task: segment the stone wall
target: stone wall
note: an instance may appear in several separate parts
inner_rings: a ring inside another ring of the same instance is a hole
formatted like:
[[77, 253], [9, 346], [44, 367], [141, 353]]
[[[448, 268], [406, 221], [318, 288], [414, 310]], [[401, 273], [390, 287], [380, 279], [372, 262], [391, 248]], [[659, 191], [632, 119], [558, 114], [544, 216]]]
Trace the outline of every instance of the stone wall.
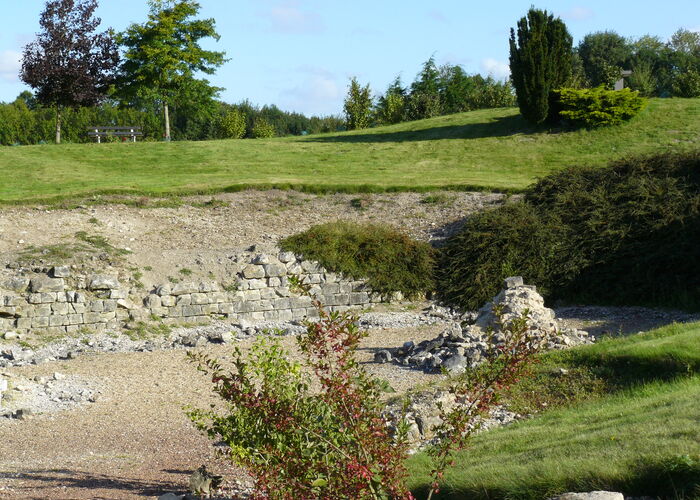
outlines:
[[11, 278], [0, 284], [0, 332], [31, 332], [55, 334], [76, 332], [85, 329], [95, 331], [120, 328], [131, 322], [159, 319], [167, 323], [197, 324], [206, 323], [212, 318], [255, 321], [290, 321], [316, 316], [311, 298], [293, 292], [290, 288], [290, 277], [297, 277], [301, 282], [309, 285], [311, 294], [321, 300], [329, 309], [341, 311], [356, 307], [364, 307], [381, 299], [378, 295], [371, 292], [363, 281], [354, 280], [326, 271], [315, 262], [304, 260], [290, 252], [283, 252], [278, 255], [259, 254], [245, 257], [233, 284], [224, 288], [217, 282], [187, 282], [162, 284], [147, 292], [123, 285], [116, 276], [96, 275], [73, 275], [70, 267], [53, 267], [46, 273], [28, 273]]

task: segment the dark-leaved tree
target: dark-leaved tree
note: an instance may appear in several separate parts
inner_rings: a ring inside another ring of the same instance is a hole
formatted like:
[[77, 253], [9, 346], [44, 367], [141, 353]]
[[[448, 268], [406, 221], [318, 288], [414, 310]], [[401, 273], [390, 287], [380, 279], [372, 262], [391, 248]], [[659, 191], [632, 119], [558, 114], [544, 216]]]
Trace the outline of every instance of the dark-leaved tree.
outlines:
[[524, 118], [535, 124], [539, 124], [550, 118], [556, 118], [550, 111], [550, 105], [553, 90], [568, 85], [572, 76], [572, 38], [562, 20], [541, 10], [531, 8], [525, 16], [517, 22], [517, 39], [515, 30], [511, 28], [510, 43], [510, 69], [520, 111]]
[[119, 34], [117, 42], [125, 48], [124, 61], [120, 67], [119, 84], [119, 96], [129, 104], [157, 102], [163, 108], [165, 123], [165, 139], [170, 140], [170, 134], [169, 105], [201, 109], [213, 105], [214, 99], [222, 89], [210, 85], [209, 80], [196, 78], [197, 73], [211, 74], [226, 61], [224, 52], [204, 50], [199, 43], [201, 39], [210, 38], [219, 39], [213, 19], [193, 19], [201, 9], [199, 3], [192, 0], [149, 0], [150, 11], [147, 23], [130, 25], [124, 33]]
[[93, 106], [103, 100], [113, 80], [113, 72], [119, 61], [117, 48], [109, 32], [94, 33], [102, 20], [93, 16], [97, 5], [97, 0], [49, 0], [40, 18], [41, 31], [36, 40], [25, 46], [20, 76], [21, 80], [36, 90], [36, 100], [44, 106], [56, 108], [56, 144], [61, 142], [61, 110], [66, 107]]

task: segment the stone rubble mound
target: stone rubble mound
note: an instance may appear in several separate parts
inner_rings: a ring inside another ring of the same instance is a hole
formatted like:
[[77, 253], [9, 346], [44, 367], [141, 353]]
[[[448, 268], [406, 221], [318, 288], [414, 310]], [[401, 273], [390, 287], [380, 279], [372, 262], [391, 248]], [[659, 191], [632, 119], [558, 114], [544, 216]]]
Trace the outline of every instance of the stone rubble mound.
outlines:
[[66, 410], [90, 403], [95, 403], [101, 393], [96, 383], [73, 375], [66, 375], [56, 372], [52, 376], [29, 379], [19, 376], [13, 377], [4, 372], [0, 384], [0, 418], [7, 418], [24, 420], [37, 413], [47, 413]]
[[394, 361], [404, 366], [422, 369], [427, 372], [438, 372], [444, 369], [449, 373], [459, 373], [482, 362], [489, 354], [494, 346], [504, 341], [505, 337], [498, 322], [498, 318], [494, 312], [495, 308], [500, 309], [502, 323], [507, 324], [520, 317], [527, 311], [529, 328], [533, 338], [542, 341], [545, 349], [560, 349], [593, 342], [586, 331], [560, 328], [553, 310], [545, 307], [543, 299], [534, 286], [524, 284], [522, 277], [513, 277], [505, 280], [505, 288], [495, 297], [478, 311], [472, 321], [459, 322], [454, 321], [434, 339], [419, 343], [407, 342], [398, 349], [378, 351], [375, 356], [376, 362], [389, 362]]

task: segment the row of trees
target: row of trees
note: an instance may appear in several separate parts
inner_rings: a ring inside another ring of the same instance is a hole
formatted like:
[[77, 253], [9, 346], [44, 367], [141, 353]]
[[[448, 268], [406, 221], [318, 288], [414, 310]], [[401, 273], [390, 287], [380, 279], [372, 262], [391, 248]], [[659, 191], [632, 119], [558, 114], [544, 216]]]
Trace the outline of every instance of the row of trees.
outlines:
[[146, 22], [142, 24], [133, 23], [122, 33], [113, 33], [112, 29], [99, 33], [95, 33], [101, 22], [95, 15], [98, 0], [49, 0], [40, 18], [41, 31], [36, 40], [25, 46], [20, 78], [35, 90], [36, 101], [43, 106], [53, 108], [56, 116], [55, 141], [60, 144], [62, 116], [65, 109], [97, 106], [109, 97], [118, 101], [121, 106], [146, 111], [162, 107], [166, 141], [171, 137], [170, 106], [189, 107], [211, 104], [221, 89], [213, 86], [204, 78], [195, 78], [198, 73], [211, 74], [226, 61], [224, 52], [203, 50], [199, 42], [210, 37], [218, 40], [214, 19], [195, 19], [200, 7], [195, 0], [149, 0], [150, 11]]
[[611, 89], [621, 77], [623, 68], [633, 72], [628, 79], [628, 86], [646, 96], [700, 97], [700, 33], [678, 30], [666, 44], [657, 37], [645, 36], [635, 41], [627, 40], [613, 32], [600, 32], [587, 35], [574, 49], [572, 38], [563, 21], [544, 11], [532, 8], [518, 21], [516, 29], [511, 29], [510, 42], [510, 62], [511, 76], [521, 114], [529, 121], [535, 124], [558, 121], [559, 111], [555, 90], [565, 88], [601, 87]]
[[467, 74], [461, 66], [448, 64], [437, 67], [433, 56], [424, 63], [420, 72], [408, 87], [404, 86], [400, 77], [396, 78], [383, 94], [373, 98], [369, 84], [362, 86], [355, 77], [351, 79], [344, 105], [347, 129], [359, 129], [374, 125], [390, 124], [485, 108], [506, 107], [515, 105], [513, 89], [509, 81], [502, 82], [493, 78]]
[[[172, 138], [179, 140], [205, 140], [225, 138], [251, 138], [332, 132], [344, 129], [344, 120], [339, 117], [308, 117], [301, 114], [283, 111], [273, 105], [260, 107], [246, 101], [236, 104], [229, 104], [216, 101], [195, 106], [175, 106], [170, 109]], [[62, 141], [74, 143], [87, 142], [91, 140], [85, 133], [87, 128], [98, 125], [131, 126], [142, 126], [145, 140], [159, 140], [163, 139], [164, 117], [155, 103], [150, 107], [125, 107], [110, 99], [99, 105], [90, 107], [67, 108], [61, 112]], [[32, 92], [24, 91], [15, 101], [0, 105], [0, 145], [48, 143], [55, 137], [55, 109], [41, 106]]]

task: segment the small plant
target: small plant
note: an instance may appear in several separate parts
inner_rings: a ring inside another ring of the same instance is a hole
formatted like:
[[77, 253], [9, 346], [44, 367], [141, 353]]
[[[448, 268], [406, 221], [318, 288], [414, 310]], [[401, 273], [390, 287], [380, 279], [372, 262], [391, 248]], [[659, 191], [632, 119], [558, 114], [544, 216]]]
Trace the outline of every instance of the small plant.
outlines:
[[359, 198], [355, 198], [350, 200], [350, 206], [358, 210], [363, 211], [367, 209], [373, 203], [369, 197], [361, 197]]
[[77, 240], [87, 243], [94, 248], [105, 252], [111, 255], [120, 256], [126, 255], [131, 253], [129, 250], [113, 247], [104, 236], [98, 235], [89, 235], [84, 231], [79, 231], [74, 235]]
[[434, 193], [426, 195], [421, 199], [421, 203], [423, 204], [442, 205], [446, 205], [452, 202], [453, 198], [444, 193]]
[[[228, 374], [218, 361], [202, 353], [189, 352], [188, 357], [204, 372], [211, 375], [215, 391], [226, 403], [226, 413], [189, 409], [188, 414], [194, 423], [211, 438], [227, 443], [231, 460], [246, 469], [255, 481], [254, 498], [292, 500], [297, 498], [414, 499], [406, 487], [404, 462], [407, 456], [407, 426], [403, 418], [389, 422], [384, 414], [381, 392], [389, 389], [387, 382], [369, 376], [356, 358], [359, 342], [367, 335], [356, 327], [357, 318], [350, 314], [326, 313], [318, 301], [314, 301], [321, 319], [308, 323], [306, 334], [298, 337], [298, 345], [304, 356], [304, 365], [290, 361], [277, 339], [261, 337], [254, 345], [246, 358], [237, 347], [234, 351], [234, 371]], [[435, 428], [442, 440], [431, 452], [435, 465], [429, 499], [439, 490], [440, 481], [455, 449], [462, 447], [478, 425], [478, 417], [487, 413], [497, 401], [498, 392], [521, 375], [539, 344], [528, 333], [527, 314], [507, 325], [501, 325], [504, 339], [494, 347], [492, 359], [466, 376], [455, 379], [450, 389], [459, 404], [454, 410], [441, 412], [443, 423]], [[320, 390], [311, 391], [307, 369], [313, 374]]]
[[227, 292], [235, 292], [239, 290], [239, 286], [237, 282], [230, 282], [222, 284], [222, 286], [223, 290]]
[[180, 268], [178, 271], [180, 274], [186, 277], [192, 275], [192, 270], [191, 270], [187, 268]]
[[617, 91], [607, 90], [603, 87], [588, 89], [581, 89], [565, 88], [554, 91], [557, 97], [561, 116], [573, 124], [590, 128], [619, 124], [630, 119], [640, 112], [647, 104], [647, 100], [639, 96], [639, 92], [627, 88]]
[[145, 265], [143, 269], [148, 272], [152, 271], [153, 270], [152, 266], [147, 265], [146, 267]]
[[169, 277], [167, 278], [170, 283], [175, 284], [179, 283], [180, 281], [179, 279], [171, 276], [167, 276]]
[[95, 217], [91, 217], [88, 221], [88, 223], [96, 225], [101, 225], [101, 224], [100, 220]]

